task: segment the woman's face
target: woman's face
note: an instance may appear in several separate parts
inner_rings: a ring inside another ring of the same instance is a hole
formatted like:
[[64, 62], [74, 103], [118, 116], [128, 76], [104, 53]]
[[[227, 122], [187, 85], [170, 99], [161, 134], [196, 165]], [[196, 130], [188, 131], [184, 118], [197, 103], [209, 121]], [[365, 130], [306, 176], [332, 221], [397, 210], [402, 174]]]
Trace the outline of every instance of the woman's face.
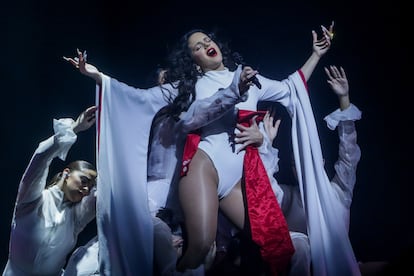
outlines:
[[222, 54], [217, 44], [207, 35], [201, 32], [196, 32], [189, 37], [188, 42], [188, 46], [191, 52], [192, 57], [195, 63], [200, 66], [202, 71], [205, 72], [215, 70], [224, 70], [223, 59]]
[[80, 201], [83, 197], [88, 195], [95, 184], [96, 171], [87, 169], [81, 171], [77, 170], [71, 171], [68, 175], [66, 179], [66, 184], [64, 192], [66, 199], [70, 201], [75, 203]]

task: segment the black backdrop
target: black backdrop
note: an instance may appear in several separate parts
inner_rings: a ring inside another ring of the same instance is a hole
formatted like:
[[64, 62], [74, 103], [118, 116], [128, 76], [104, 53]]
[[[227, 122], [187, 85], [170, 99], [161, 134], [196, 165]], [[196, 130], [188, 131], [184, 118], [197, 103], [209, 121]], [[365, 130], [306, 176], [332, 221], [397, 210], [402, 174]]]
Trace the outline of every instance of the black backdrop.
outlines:
[[[337, 100], [327, 86], [323, 67], [332, 64], [345, 67], [350, 83], [351, 99], [363, 112], [363, 119], [357, 123], [358, 139], [362, 152], [352, 206], [350, 236], [359, 261], [393, 260], [412, 249], [414, 240], [410, 226], [411, 209], [411, 180], [408, 175], [412, 157], [408, 123], [411, 93], [404, 84], [408, 78], [403, 78], [403, 64], [408, 60], [402, 38], [402, 9], [397, 2], [388, 3], [357, 1], [322, 2], [311, 4], [306, 1], [253, 1], [249, 4], [243, 1], [223, 4], [224, 1], [167, 1], [163, 3], [155, 1], [94, 1], [10, 1], [3, 3], [0, 11], [2, 64], [0, 71], [3, 108], [1, 110], [1, 166], [2, 190], [0, 204], [0, 270], [7, 260], [11, 218], [19, 181], [37, 144], [52, 134], [52, 118], [73, 117], [94, 103], [94, 82], [79, 73], [62, 59], [62, 55], [73, 56], [77, 47], [88, 50], [88, 60], [104, 72], [131, 85], [142, 87], [148, 84], [148, 77], [162, 61], [170, 46], [186, 31], [195, 27], [218, 31], [219, 37], [229, 39], [231, 48], [240, 52], [245, 60], [266, 76], [280, 80], [301, 66], [311, 52], [311, 29], [320, 30], [320, 24], [328, 25], [335, 19], [335, 38], [331, 49], [321, 61], [309, 82], [309, 86], [328, 171], [337, 156], [337, 133], [328, 131], [322, 118], [337, 107]], [[93, 129], [81, 134], [66, 160], [85, 159], [95, 162]], [[93, 224], [81, 235], [81, 244], [93, 235], [95, 230]], [[63, 162], [55, 161], [52, 170], [61, 168]]]

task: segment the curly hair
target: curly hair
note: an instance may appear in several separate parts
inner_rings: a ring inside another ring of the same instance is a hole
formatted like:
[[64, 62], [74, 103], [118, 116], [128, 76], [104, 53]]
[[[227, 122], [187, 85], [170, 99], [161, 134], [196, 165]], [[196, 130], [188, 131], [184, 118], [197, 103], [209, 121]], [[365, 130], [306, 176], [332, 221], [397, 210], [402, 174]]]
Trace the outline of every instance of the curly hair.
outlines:
[[[200, 77], [204, 74], [198, 71], [195, 63], [192, 57], [188, 42], [189, 37], [195, 33], [199, 32], [207, 34], [219, 47], [222, 53], [224, 66], [233, 71], [237, 65], [234, 59], [234, 55], [227, 44], [217, 40], [215, 33], [205, 31], [201, 29], [192, 29], [183, 35], [171, 52], [168, 57], [168, 73], [166, 79], [166, 81], [178, 89], [178, 95], [172, 100], [172, 104], [170, 106], [170, 112], [172, 116], [177, 117], [184, 111], [187, 111], [192, 102], [194, 101], [196, 96], [195, 85], [199, 77]], [[236, 56], [240, 56], [237, 52]]]

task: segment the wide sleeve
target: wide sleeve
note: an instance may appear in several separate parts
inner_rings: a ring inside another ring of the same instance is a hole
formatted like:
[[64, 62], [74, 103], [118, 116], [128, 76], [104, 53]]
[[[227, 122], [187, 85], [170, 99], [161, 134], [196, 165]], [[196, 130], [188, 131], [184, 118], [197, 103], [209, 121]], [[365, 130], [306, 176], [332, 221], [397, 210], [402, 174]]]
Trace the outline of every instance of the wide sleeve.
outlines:
[[100, 273], [104, 275], [152, 275], [153, 253], [153, 229], [151, 216], [149, 211], [147, 194], [147, 161], [148, 145], [151, 125], [156, 112], [167, 104], [168, 93], [177, 93], [170, 87], [166, 86], [147, 89], [139, 89], [126, 85], [108, 76], [103, 75], [102, 85], [96, 87], [96, 103], [99, 107], [97, 121], [97, 167], [98, 171], [97, 186], [97, 223], [99, 238]]
[[343, 205], [337, 198], [335, 188], [331, 184], [325, 170], [319, 136], [304, 77], [299, 72], [289, 76], [291, 88], [290, 103], [291, 109], [287, 109], [292, 119], [292, 144], [301, 195], [306, 217], [312, 257], [312, 269], [314, 275], [361, 275], [349, 237], [347, 226], [349, 222], [345, 220]]
[[241, 66], [239, 66], [235, 73], [231, 84], [227, 87], [219, 90], [215, 93], [212, 96], [194, 101], [187, 112], [183, 113], [180, 117], [180, 121], [176, 125], [176, 130], [186, 133], [204, 126], [219, 118], [234, 107], [238, 102], [246, 101], [247, 97], [247, 94], [241, 96], [238, 88], [239, 80], [240, 80]]
[[[281, 81], [275, 80], [270, 79], [259, 75], [257, 77], [262, 85], [261, 90], [254, 86], [254, 90], [255, 89], [259, 90], [253, 93], [249, 91], [250, 96], [257, 96], [259, 101], [265, 101], [278, 102], [284, 106], [290, 114], [292, 114], [294, 107], [293, 97], [292, 93], [296, 92], [294, 80], [297, 80], [291, 76], [299, 75], [300, 71], [296, 71], [287, 78]], [[305, 80], [306, 79], [302, 78], [298, 80], [304, 87], [308, 87]]]
[[43, 141], [39, 144], [32, 157], [26, 169], [20, 182], [16, 203], [16, 207], [22, 204], [29, 203], [41, 197], [42, 191], [44, 190], [49, 171], [49, 167], [53, 159], [57, 157], [64, 161], [69, 150], [77, 138], [71, 127], [74, 122], [73, 119], [67, 118], [63, 118], [65, 119], [53, 120], [54, 135]]
[[361, 157], [361, 153], [360, 148], [357, 143], [357, 134], [354, 121], [361, 119], [361, 113], [357, 107], [351, 104], [352, 105], [343, 111], [337, 110], [325, 117], [329, 128], [329, 123], [335, 121], [338, 128], [339, 143], [338, 158], [334, 166], [335, 170], [335, 174], [331, 181], [337, 190], [338, 194], [338, 198], [344, 205], [348, 211], [352, 202], [353, 193], [353, 189], [356, 182], [356, 171], [358, 163]]

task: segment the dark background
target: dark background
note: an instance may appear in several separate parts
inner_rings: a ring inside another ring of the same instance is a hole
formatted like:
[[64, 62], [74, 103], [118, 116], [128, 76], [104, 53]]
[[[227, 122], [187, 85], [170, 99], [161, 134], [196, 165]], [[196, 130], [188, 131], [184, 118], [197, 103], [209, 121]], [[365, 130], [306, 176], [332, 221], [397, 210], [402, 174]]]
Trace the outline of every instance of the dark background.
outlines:
[[[362, 151], [352, 205], [350, 236], [358, 261], [392, 261], [412, 252], [414, 238], [410, 222], [413, 217], [411, 204], [412, 182], [408, 175], [412, 165], [412, 149], [409, 124], [412, 90], [408, 90], [408, 78], [403, 75], [408, 59], [408, 48], [403, 45], [402, 17], [403, 9], [398, 2], [341, 1], [309, 3], [311, 1], [254, 1], [250, 2], [198, 1], [185, 2], [95, 1], [6, 1], [0, 9], [2, 65], [0, 69], [2, 98], [1, 163], [2, 192], [0, 196], [0, 270], [4, 268], [7, 258], [11, 219], [19, 181], [38, 143], [53, 134], [52, 118], [75, 117], [87, 107], [94, 104], [95, 83], [75, 70], [62, 56], [74, 56], [77, 47], [88, 52], [88, 60], [102, 71], [133, 86], [144, 87], [148, 84], [148, 77], [163, 60], [169, 48], [184, 32], [196, 27], [217, 31], [218, 37], [229, 40], [231, 48], [240, 52], [245, 60], [265, 76], [276, 79], [284, 78], [302, 65], [311, 53], [313, 29], [320, 33], [320, 24], [327, 26], [335, 19], [335, 37], [330, 51], [323, 58], [308, 83], [328, 172], [332, 173], [333, 163], [336, 159], [338, 141], [336, 132], [329, 131], [322, 119], [337, 107], [337, 100], [327, 85], [323, 66], [334, 64], [345, 68], [350, 84], [351, 101], [363, 111], [362, 120], [357, 122], [358, 141]], [[81, 134], [66, 160], [83, 159], [95, 162], [94, 148], [95, 138], [93, 129]], [[86, 242], [95, 232], [93, 223], [80, 238], [81, 243]], [[53, 172], [62, 168], [63, 163], [56, 160], [51, 168]], [[283, 138], [283, 121], [279, 137]]]

